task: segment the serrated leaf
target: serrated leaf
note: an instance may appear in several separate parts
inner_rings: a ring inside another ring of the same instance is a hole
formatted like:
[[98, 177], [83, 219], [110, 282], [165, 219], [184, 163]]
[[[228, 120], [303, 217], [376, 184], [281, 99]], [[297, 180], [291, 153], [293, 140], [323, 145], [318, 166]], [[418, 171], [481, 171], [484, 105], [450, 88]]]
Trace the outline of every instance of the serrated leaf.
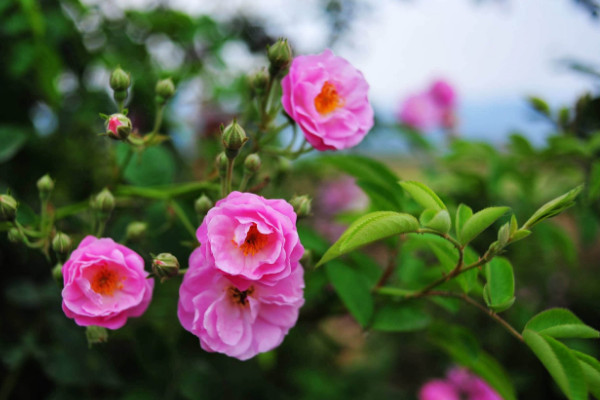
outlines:
[[600, 362], [593, 357], [575, 350], [570, 350], [576, 357], [578, 359], [583, 371], [588, 388], [591, 394], [598, 399], [600, 399]]
[[552, 217], [560, 213], [575, 204], [574, 201], [575, 199], [583, 189], [583, 184], [548, 202], [538, 209], [523, 226], [524, 229], [529, 229], [539, 222]]
[[316, 266], [319, 266], [331, 260], [349, 252], [357, 248], [384, 238], [404, 233], [413, 232], [419, 229], [419, 224], [415, 217], [408, 214], [399, 213], [388, 211], [379, 211], [364, 215], [351, 224], [338, 240], [330, 247]]
[[568, 399], [573, 400], [587, 400], [588, 393], [584, 375], [579, 362], [571, 350], [561, 343], [549, 336], [541, 334], [529, 329], [525, 329], [523, 333], [523, 339], [542, 363]]
[[439, 197], [428, 187], [420, 182], [412, 181], [401, 181], [399, 183], [405, 191], [409, 193], [414, 200], [425, 209], [433, 209], [438, 211], [441, 210], [446, 209], [446, 207]]
[[465, 223], [458, 236], [459, 242], [464, 245], [468, 243], [476, 237], [510, 209], [509, 207], [490, 207], [479, 211], [471, 216]]
[[458, 207], [456, 212], [455, 225], [455, 231], [458, 238], [462, 229], [467, 220], [473, 215], [473, 211], [470, 207], [466, 205], [461, 203]]
[[374, 312], [372, 327], [374, 330], [390, 332], [406, 332], [419, 330], [428, 326], [431, 321], [430, 315], [422, 309], [413, 304], [404, 302], [395, 304], [386, 304]]
[[511, 263], [506, 259], [502, 257], [496, 257], [489, 262], [485, 266], [486, 285], [484, 287], [484, 299], [489, 308], [497, 312], [503, 311], [510, 307], [514, 302], [514, 275]]
[[596, 338], [600, 338], [600, 332], [585, 324], [568, 309], [560, 308], [553, 308], [539, 313], [528, 321], [525, 327], [527, 329], [556, 338], [580, 338], [585, 339]]
[[374, 306], [373, 300], [370, 289], [367, 284], [364, 276], [352, 268], [340, 262], [332, 262], [326, 268], [326, 273], [336, 292], [349, 311], [364, 328], [367, 325], [372, 317]]

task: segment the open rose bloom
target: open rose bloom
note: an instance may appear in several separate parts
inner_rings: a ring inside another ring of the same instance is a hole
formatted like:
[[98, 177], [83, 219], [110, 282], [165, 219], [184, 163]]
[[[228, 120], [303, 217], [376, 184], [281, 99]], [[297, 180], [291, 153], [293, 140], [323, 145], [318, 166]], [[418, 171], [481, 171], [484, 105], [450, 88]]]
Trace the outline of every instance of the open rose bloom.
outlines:
[[447, 374], [447, 379], [443, 380], [437, 379], [427, 382], [421, 389], [419, 393], [419, 400], [502, 400], [501, 396], [482, 379], [464, 368], [453, 368]]
[[62, 268], [64, 287], [62, 293], [63, 301], [62, 306], [65, 313], [69, 318], [73, 318], [78, 325], [85, 326], [95, 325], [111, 329], [117, 329], [123, 326], [129, 317], [137, 317], [143, 314], [147, 308], [151, 299], [154, 285], [154, 279], [147, 279], [149, 274], [144, 269], [144, 261], [137, 253], [122, 245], [115, 243], [112, 239], [87, 236], [79, 245]]
[[202, 348], [212, 352], [219, 352], [244, 360], [277, 347], [297, 320], [299, 310], [303, 303], [303, 269], [299, 262], [304, 250], [299, 240], [296, 228], [296, 216], [291, 205], [283, 200], [272, 200], [250, 193], [233, 192], [218, 202], [207, 214], [197, 232], [201, 246], [191, 254], [189, 266], [180, 289], [178, 315], [183, 327], [199, 337]]
[[372, 128], [374, 112], [367, 98], [369, 86], [361, 73], [344, 59], [335, 55], [328, 49], [316, 55], [299, 56], [293, 59], [288, 75], [282, 80], [282, 103], [285, 110], [299, 125], [304, 133], [306, 139], [316, 150], [338, 150], [356, 146]]

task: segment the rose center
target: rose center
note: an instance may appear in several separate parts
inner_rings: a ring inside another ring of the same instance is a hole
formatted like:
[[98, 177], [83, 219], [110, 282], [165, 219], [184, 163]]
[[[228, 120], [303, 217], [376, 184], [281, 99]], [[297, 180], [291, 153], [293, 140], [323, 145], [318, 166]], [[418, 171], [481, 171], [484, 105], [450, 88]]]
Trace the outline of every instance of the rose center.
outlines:
[[122, 282], [124, 279], [120, 278], [117, 272], [104, 266], [102, 266], [94, 275], [91, 281], [91, 288], [97, 293], [104, 295], [112, 295], [114, 291], [123, 287]]
[[247, 297], [251, 295], [254, 291], [253, 285], [244, 291], [241, 291], [237, 288], [232, 286], [229, 289], [230, 297], [235, 304], [239, 304], [243, 306], [247, 305]]
[[246, 235], [244, 242], [239, 246], [243, 252], [245, 256], [249, 255], [254, 255], [258, 252], [267, 244], [268, 240], [268, 236], [261, 233], [257, 230], [256, 224], [252, 224]]
[[315, 97], [314, 102], [315, 106], [317, 110], [320, 114], [325, 115], [330, 113], [343, 105], [343, 99], [339, 95], [335, 86], [335, 85], [328, 81], [326, 81], [323, 85], [320, 93]]

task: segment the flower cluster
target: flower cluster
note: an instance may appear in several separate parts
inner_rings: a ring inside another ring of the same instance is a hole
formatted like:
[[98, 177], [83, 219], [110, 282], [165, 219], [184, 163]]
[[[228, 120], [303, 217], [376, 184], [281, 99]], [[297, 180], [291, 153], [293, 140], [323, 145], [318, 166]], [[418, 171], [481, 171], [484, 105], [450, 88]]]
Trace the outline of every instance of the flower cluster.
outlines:
[[414, 129], [424, 131], [440, 127], [447, 129], [453, 129], [456, 123], [455, 109], [456, 105], [456, 93], [453, 87], [447, 82], [443, 80], [438, 80], [434, 82], [426, 92], [411, 95], [402, 103], [397, 116], [399, 121], [408, 126]]
[[459, 400], [463, 399], [470, 400], [502, 400], [501, 396], [484, 381], [479, 377], [471, 373], [467, 369], [461, 368], [454, 368], [449, 371], [445, 380], [438, 379], [430, 381], [423, 386], [419, 393], [419, 400]]
[[304, 250], [300, 243], [296, 229], [296, 216], [291, 205], [283, 200], [268, 199], [249, 193], [232, 192], [209, 211], [196, 234], [201, 246], [192, 253], [187, 271], [180, 289], [178, 315], [183, 327], [199, 337], [202, 348], [211, 352], [219, 352], [244, 360], [277, 347], [297, 320], [299, 310], [303, 303], [303, 269], [299, 263]]

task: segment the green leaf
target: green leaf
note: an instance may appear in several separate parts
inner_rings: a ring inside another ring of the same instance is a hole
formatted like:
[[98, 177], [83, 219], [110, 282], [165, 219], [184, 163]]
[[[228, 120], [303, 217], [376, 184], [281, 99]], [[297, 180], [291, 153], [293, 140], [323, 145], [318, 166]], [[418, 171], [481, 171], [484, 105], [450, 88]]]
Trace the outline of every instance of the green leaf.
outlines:
[[8, 161], [23, 147], [28, 137], [27, 130], [23, 129], [23, 127], [12, 125], [0, 125], [0, 163]]
[[374, 305], [370, 289], [364, 276], [352, 268], [338, 261], [329, 264], [326, 268], [326, 272], [331, 283], [344, 304], [360, 324], [365, 327], [369, 322], [373, 313]]
[[485, 265], [485, 274], [487, 283], [484, 287], [484, 299], [489, 308], [497, 312], [503, 311], [510, 307], [514, 302], [514, 279], [513, 268], [511, 264], [506, 258], [500, 257], [496, 257]]
[[595, 161], [592, 166], [589, 179], [588, 190], [588, 200], [592, 201], [596, 200], [600, 195], [600, 161]]
[[509, 207], [490, 207], [479, 211], [471, 216], [464, 224], [458, 236], [458, 239], [461, 244], [465, 245], [476, 237], [510, 209]]
[[[163, 147], [151, 147], [143, 151], [140, 155], [134, 155], [125, 171], [124, 176], [129, 182], [135, 185], [144, 187], [172, 183], [175, 175], [176, 166], [173, 154]], [[126, 145], [118, 146], [118, 159], [122, 162], [125, 157]]]
[[417, 203], [426, 209], [433, 209], [437, 211], [441, 210], [446, 209], [446, 207], [439, 197], [428, 187], [420, 182], [412, 181], [401, 181], [399, 183], [405, 191], [407, 191]]
[[522, 239], [529, 236], [531, 233], [531, 231], [529, 230], [523, 229], [519, 229], [514, 233], [510, 239], [511, 243], [513, 243]]
[[317, 267], [331, 260], [362, 246], [387, 237], [403, 233], [413, 232], [419, 229], [419, 224], [415, 217], [408, 214], [399, 213], [388, 211], [379, 211], [364, 215], [351, 224], [338, 240], [329, 248], [317, 265]]
[[548, 202], [538, 209], [523, 226], [522, 229], [528, 229], [532, 227], [536, 224], [544, 220], [555, 216], [575, 204], [575, 199], [583, 189], [583, 184]]
[[534, 109], [538, 112], [544, 115], [549, 116], [550, 116], [551, 113], [549, 105], [542, 99], [538, 97], [531, 96], [528, 99], [531, 106]]
[[574, 350], [570, 350], [577, 358], [583, 371], [588, 388], [592, 395], [598, 399], [600, 399], [600, 362], [594, 358], [588, 355]]
[[446, 233], [450, 230], [451, 226], [451, 221], [450, 216], [447, 210], [442, 210], [438, 211], [430, 209], [426, 209], [421, 215], [420, 221], [421, 225], [425, 227], [439, 232]]
[[407, 302], [392, 304], [386, 304], [376, 311], [373, 317], [372, 329], [380, 331], [395, 332], [404, 332], [420, 330], [428, 326], [431, 321], [430, 315], [421, 308]]
[[[455, 268], [458, 261], [458, 253], [454, 246], [445, 240], [436, 236], [428, 235], [423, 235], [429, 239], [427, 244], [433, 252], [446, 272], [450, 272]], [[477, 270], [472, 270], [463, 273], [454, 278], [454, 279], [465, 293], [469, 293], [476, 283], [477, 275]]]
[[455, 230], [458, 238], [462, 229], [468, 219], [470, 219], [473, 214], [472, 209], [466, 205], [461, 203], [458, 207], [456, 213], [455, 226]]
[[587, 400], [588, 393], [584, 374], [579, 362], [571, 350], [561, 343], [549, 336], [538, 333], [530, 329], [525, 329], [523, 333], [523, 338], [525, 342], [531, 349], [542, 363], [569, 400]]
[[539, 313], [528, 321], [524, 329], [528, 329], [536, 332], [556, 338], [580, 338], [585, 339], [600, 338], [600, 332], [585, 324], [569, 310], [562, 308], [553, 308]]

